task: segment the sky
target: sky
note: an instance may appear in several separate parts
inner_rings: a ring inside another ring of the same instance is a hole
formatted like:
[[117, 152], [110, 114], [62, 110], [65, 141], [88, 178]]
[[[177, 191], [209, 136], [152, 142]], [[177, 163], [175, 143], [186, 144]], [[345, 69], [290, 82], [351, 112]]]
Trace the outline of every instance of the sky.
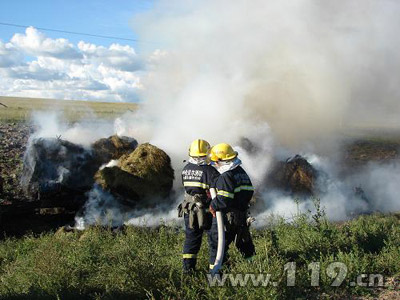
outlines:
[[[0, 25], [0, 95], [9, 96], [86, 100], [134, 102], [140, 101], [137, 91], [141, 89], [141, 77], [146, 66], [146, 59], [140, 56], [141, 44], [148, 42], [140, 40], [132, 24], [132, 19], [135, 15], [151, 10], [155, 2], [151, 0], [119, 0], [113, 1], [99, 0], [71, 1], [51, 0], [17, 0], [13, 1], [0, 1], [0, 23], [6, 23], [31, 26], [27, 28]], [[89, 36], [47, 31], [40, 28], [118, 37], [134, 40], [107, 39]]]

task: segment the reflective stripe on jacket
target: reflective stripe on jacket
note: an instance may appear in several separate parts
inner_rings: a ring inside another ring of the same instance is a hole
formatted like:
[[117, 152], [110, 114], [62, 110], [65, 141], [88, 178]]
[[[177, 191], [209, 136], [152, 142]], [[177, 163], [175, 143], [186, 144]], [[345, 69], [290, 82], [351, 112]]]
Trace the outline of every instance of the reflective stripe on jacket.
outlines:
[[254, 188], [249, 177], [242, 167], [240, 166], [223, 173], [219, 177], [216, 182], [217, 196], [211, 203], [212, 207], [216, 210], [229, 211], [234, 209], [238, 210], [243, 211], [247, 210], [249, 202], [252, 197], [254, 192]]
[[193, 196], [197, 194], [198, 195], [202, 195], [206, 198], [208, 198], [207, 194], [207, 190], [211, 188], [215, 188], [216, 181], [219, 175], [218, 171], [213, 167], [209, 165], [198, 165], [189, 163], [182, 169], [182, 183], [185, 189], [186, 193]]

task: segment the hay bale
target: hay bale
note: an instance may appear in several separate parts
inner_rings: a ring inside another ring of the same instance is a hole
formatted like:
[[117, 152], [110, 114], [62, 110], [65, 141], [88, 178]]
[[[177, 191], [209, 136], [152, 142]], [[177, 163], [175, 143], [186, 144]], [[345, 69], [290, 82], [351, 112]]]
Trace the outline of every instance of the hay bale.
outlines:
[[31, 199], [40, 201], [42, 207], [63, 207], [73, 210], [78, 210], [84, 203], [86, 199], [85, 193], [92, 188], [94, 181], [94, 175], [103, 163], [95, 159], [92, 151], [84, 147], [59, 138], [39, 138], [30, 142], [24, 157], [23, 167], [21, 179], [21, 185], [26, 195]]
[[129, 137], [113, 135], [107, 138], [103, 138], [97, 141], [91, 145], [96, 160], [102, 164], [109, 162], [111, 160], [119, 159], [122, 155], [130, 153], [135, 150], [139, 143], [134, 139]]
[[174, 179], [174, 170], [172, 169], [170, 157], [162, 150], [148, 143], [140, 145], [135, 151], [128, 155], [123, 156], [120, 161], [119, 166], [123, 170], [153, 183], [157, 183], [157, 186], [162, 190], [169, 192], [172, 187], [172, 183]]
[[38, 197], [42, 198], [48, 196], [52, 198], [55, 194], [77, 192], [83, 193], [92, 186], [94, 181], [93, 176], [98, 169], [100, 165], [95, 163], [91, 151], [81, 146], [61, 139], [53, 138], [41, 138], [32, 141], [28, 147], [24, 160], [21, 183], [26, 193], [33, 198]]
[[126, 199], [129, 203], [135, 204], [138, 202], [150, 193], [149, 187], [144, 180], [127, 172], [122, 170], [119, 167], [116, 166], [112, 167], [107, 167], [100, 170], [96, 173], [95, 177], [96, 183], [100, 185], [103, 189], [108, 190], [115, 196], [119, 196], [118, 198]]
[[31, 198], [39, 198], [47, 202], [47, 199], [54, 199], [61, 200], [66, 197], [74, 198], [82, 195], [92, 187], [94, 183], [94, 177], [100, 166], [108, 162], [112, 159], [117, 159], [123, 155], [132, 152], [137, 146], [137, 140], [127, 137], [119, 137], [115, 135], [108, 138], [101, 139], [92, 144], [92, 150], [59, 138], [40, 138], [32, 141], [29, 145], [24, 158], [24, 164], [21, 183], [27, 195]]
[[96, 174], [96, 182], [101, 185], [104, 189], [108, 190], [112, 193], [123, 197], [135, 203], [142, 202], [148, 204], [150, 200], [154, 199], [167, 198], [171, 191], [174, 178], [174, 170], [172, 169], [170, 157], [162, 150], [150, 144], [146, 143], [138, 146], [135, 151], [128, 155], [124, 155], [120, 158], [118, 166], [108, 168], [104, 168]]
[[311, 196], [315, 194], [314, 186], [317, 176], [317, 171], [313, 167], [306, 159], [299, 155], [294, 156], [283, 162], [279, 162], [275, 164], [266, 181], [269, 188], [282, 190], [296, 196]]

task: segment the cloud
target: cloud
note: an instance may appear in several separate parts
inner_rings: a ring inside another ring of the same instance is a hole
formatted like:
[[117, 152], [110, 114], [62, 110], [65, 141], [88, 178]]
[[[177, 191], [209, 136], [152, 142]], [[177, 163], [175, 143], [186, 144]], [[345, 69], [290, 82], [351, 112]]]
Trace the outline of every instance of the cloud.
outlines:
[[[109, 101], [137, 101], [139, 91], [143, 88], [141, 81], [146, 65], [155, 63], [154, 58], [144, 59], [138, 55], [134, 49], [127, 45], [113, 44], [108, 47], [101, 46], [81, 41], [76, 45], [65, 39], [53, 39], [46, 37], [43, 33], [32, 27], [28, 27], [24, 34], [15, 34], [8, 43], [0, 42], [0, 94], [10, 96], [51, 98], [64, 99], [100, 100]], [[157, 52], [151, 56], [159, 56]]]
[[83, 54], [86, 60], [90, 60], [99, 64], [103, 64], [110, 67], [117, 68], [124, 71], [134, 71], [138, 70], [142, 68], [142, 63], [138, 57], [134, 49], [129, 46], [124, 46], [117, 44], [113, 44], [108, 48], [101, 46], [99, 46], [81, 41], [78, 43], [78, 47]]
[[15, 49], [13, 45], [9, 43], [5, 44], [4, 43], [0, 41], [0, 68], [6, 68], [17, 65], [23, 60], [23, 55]]
[[16, 34], [11, 38], [11, 43], [22, 52], [29, 55], [36, 56], [43, 56], [56, 57], [62, 59], [78, 59], [82, 57], [82, 56], [67, 39], [52, 39], [48, 38], [42, 33], [36, 29], [32, 27], [28, 27], [25, 32], [25, 34]]

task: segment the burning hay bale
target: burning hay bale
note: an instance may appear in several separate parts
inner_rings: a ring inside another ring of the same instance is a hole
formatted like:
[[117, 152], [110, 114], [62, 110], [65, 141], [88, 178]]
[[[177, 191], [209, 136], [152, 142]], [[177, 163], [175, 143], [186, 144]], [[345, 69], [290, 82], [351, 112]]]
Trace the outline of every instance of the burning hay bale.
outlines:
[[84, 191], [93, 184], [93, 175], [97, 170], [99, 166], [93, 163], [94, 159], [90, 151], [79, 145], [57, 138], [49, 138], [45, 139], [39, 139], [33, 140], [29, 147], [25, 156], [22, 178], [22, 184], [26, 193], [33, 198], [38, 197], [40, 198], [57, 194], [68, 193], [72, 191]]
[[[25, 155], [22, 181], [21, 182], [27, 194], [34, 200], [41, 201], [32, 201], [39, 210], [41, 215], [65, 214], [65, 212], [84, 211], [84, 224], [97, 224], [100, 220], [102, 224], [120, 224], [125, 212], [132, 208], [132, 203], [137, 207], [153, 207], [153, 203], [158, 205], [160, 200], [167, 199], [172, 188], [174, 174], [169, 156], [162, 150], [149, 144], [143, 144], [138, 147], [135, 139], [113, 136], [95, 142], [92, 149], [57, 138], [49, 138], [32, 140]], [[102, 167], [112, 159], [114, 163]], [[115, 159], [119, 159], [118, 163]]]
[[114, 135], [107, 138], [103, 138], [99, 140], [92, 144], [93, 153], [96, 160], [102, 162], [102, 164], [110, 161], [111, 160], [119, 159], [122, 155], [131, 153], [138, 146], [138, 142], [134, 139], [129, 137], [127, 137]]
[[172, 188], [174, 177], [174, 170], [172, 169], [170, 157], [162, 150], [150, 144], [146, 143], [138, 146], [135, 151], [130, 154], [124, 155], [120, 158], [118, 166], [102, 168], [96, 175], [96, 181], [105, 189], [134, 203], [146, 199], [146, 200], [164, 198], [168, 197]]
[[267, 179], [268, 187], [276, 189], [283, 190], [289, 192], [293, 195], [300, 196], [311, 196], [315, 194], [314, 186], [317, 176], [317, 171], [313, 167], [306, 159], [299, 155], [297, 155], [284, 162], [279, 162], [275, 165]]
[[108, 162], [112, 159], [117, 159], [122, 155], [132, 152], [137, 146], [136, 140], [126, 137], [110, 136], [112, 137], [101, 139], [93, 144], [93, 149], [88, 149], [81, 146], [59, 138], [42, 138], [33, 140], [30, 144], [25, 155], [21, 183], [26, 194], [31, 198], [36, 199], [40, 199], [44, 202], [62, 202], [65, 200], [73, 203], [76, 199], [81, 205], [85, 200], [84, 193], [91, 189], [94, 183], [94, 175], [102, 165]]

